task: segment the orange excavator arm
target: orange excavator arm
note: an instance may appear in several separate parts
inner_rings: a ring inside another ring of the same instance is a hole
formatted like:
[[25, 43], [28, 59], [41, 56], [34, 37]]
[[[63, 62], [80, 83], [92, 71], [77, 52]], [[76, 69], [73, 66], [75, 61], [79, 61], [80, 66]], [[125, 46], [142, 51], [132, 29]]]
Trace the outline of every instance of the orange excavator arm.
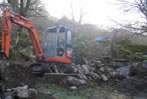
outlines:
[[30, 20], [22, 16], [11, 11], [9, 10], [11, 9], [6, 9], [4, 12], [3, 17], [2, 32], [2, 42], [1, 42], [2, 44], [1, 45], [2, 51], [7, 58], [9, 57], [10, 42], [12, 29], [12, 23], [19, 25], [27, 29], [28, 29], [30, 35], [31, 41], [32, 39], [32, 44], [35, 51], [35, 53], [37, 57], [37, 58], [42, 59], [43, 55], [43, 51], [41, 45], [41, 44], [38, 37], [35, 26], [34, 26]]

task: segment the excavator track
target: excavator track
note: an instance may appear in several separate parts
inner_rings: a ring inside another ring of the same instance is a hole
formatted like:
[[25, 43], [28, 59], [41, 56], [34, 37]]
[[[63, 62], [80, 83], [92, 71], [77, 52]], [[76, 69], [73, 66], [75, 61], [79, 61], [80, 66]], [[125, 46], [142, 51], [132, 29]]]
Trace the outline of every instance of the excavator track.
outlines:
[[77, 74], [74, 74], [73, 70], [69, 67], [72, 67], [68, 65], [70, 64], [61, 64], [49, 63], [51, 64], [45, 63], [35, 63], [30, 65], [30, 69], [32, 74], [40, 76], [45, 76], [43, 75], [48, 76], [55, 76], [53, 77], [58, 76], [77, 76]]
[[47, 72], [48, 69], [47, 68], [46, 64], [38, 63], [34, 63], [32, 64], [31, 64], [29, 68], [30, 68], [32, 74], [36, 75], [43, 76], [45, 72]]

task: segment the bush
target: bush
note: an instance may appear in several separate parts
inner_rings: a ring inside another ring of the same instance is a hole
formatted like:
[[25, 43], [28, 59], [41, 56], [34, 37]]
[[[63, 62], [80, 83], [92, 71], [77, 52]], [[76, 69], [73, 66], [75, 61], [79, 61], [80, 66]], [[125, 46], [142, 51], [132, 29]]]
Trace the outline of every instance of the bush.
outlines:
[[72, 41], [74, 42], [72, 43], [73, 47], [73, 52], [74, 50], [73, 57], [73, 61], [77, 64], [85, 63], [84, 62], [83, 57], [86, 57], [88, 54], [88, 48], [85, 47], [85, 43], [86, 44], [83, 39], [77, 39]]
[[117, 42], [118, 43], [113, 44], [112, 49], [113, 53], [113, 57], [120, 58], [124, 58], [135, 61], [139, 61], [146, 60], [147, 58], [147, 56], [143, 56], [145, 55], [143, 54], [147, 52], [147, 46], [143, 45], [131, 45], [128, 41], [124, 40], [121, 40]]

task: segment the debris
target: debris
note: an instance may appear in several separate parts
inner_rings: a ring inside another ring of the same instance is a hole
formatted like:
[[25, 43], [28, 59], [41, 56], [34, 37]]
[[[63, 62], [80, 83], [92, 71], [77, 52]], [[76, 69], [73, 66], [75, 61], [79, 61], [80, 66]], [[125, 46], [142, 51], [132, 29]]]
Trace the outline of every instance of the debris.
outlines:
[[66, 77], [63, 81], [64, 84], [72, 86], [78, 86], [86, 84], [86, 81], [81, 79], [76, 78], [71, 76], [67, 76], [69, 77]]
[[103, 74], [101, 75], [102, 79], [102, 80], [107, 81], [108, 79], [109, 78], [105, 75]]
[[37, 90], [36, 90], [32, 88], [28, 88], [28, 85], [23, 86], [25, 87], [20, 87], [12, 88], [12, 92], [15, 93], [13, 95], [14, 97], [23, 98], [36, 98], [34, 97], [38, 94]]
[[95, 80], [100, 79], [101, 79], [100, 75], [99, 75], [96, 73], [91, 72], [90, 74], [89, 74], [91, 78]]
[[81, 65], [81, 67], [82, 73], [87, 74], [89, 74], [89, 68], [88, 67], [90, 66], [86, 65]]

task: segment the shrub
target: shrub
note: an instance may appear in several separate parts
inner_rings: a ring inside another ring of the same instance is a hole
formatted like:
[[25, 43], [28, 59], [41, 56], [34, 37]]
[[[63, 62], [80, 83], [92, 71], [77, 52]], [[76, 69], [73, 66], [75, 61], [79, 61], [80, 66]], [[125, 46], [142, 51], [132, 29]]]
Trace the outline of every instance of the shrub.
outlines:
[[147, 52], [147, 46], [143, 45], [131, 45], [128, 41], [124, 40], [121, 40], [117, 42], [118, 43], [113, 44], [112, 49], [113, 53], [113, 57], [118, 58], [124, 58], [135, 61], [139, 61], [146, 60], [147, 58], [147, 56], [143, 56], [145, 55], [143, 54]]

